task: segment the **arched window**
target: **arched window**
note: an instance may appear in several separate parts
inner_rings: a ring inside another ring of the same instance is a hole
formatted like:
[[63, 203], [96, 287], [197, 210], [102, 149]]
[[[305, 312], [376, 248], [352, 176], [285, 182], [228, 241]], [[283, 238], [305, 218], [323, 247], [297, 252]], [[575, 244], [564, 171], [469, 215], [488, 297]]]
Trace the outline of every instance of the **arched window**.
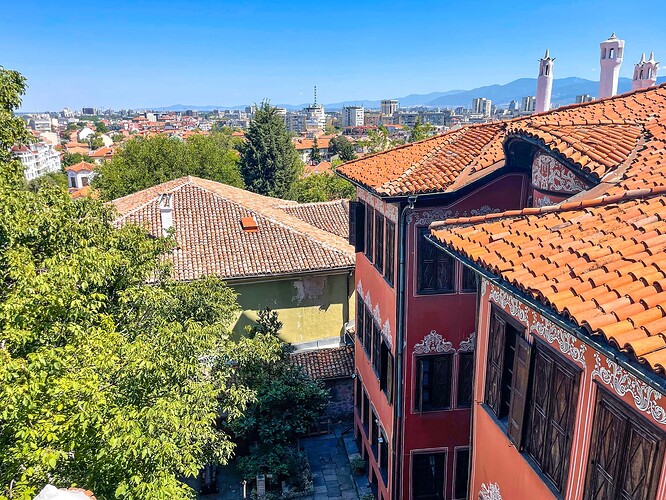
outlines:
[[652, 67], [650, 67], [648, 68], [647, 79], [652, 78]]
[[614, 48], [610, 48], [609, 53], [609, 59], [613, 59], [614, 58], [615, 50]]
[[644, 74], [642, 69], [640, 72], [640, 77], [639, 77], [642, 81], [643, 77]]
[[545, 70], [545, 75], [548, 76], [549, 74], [549, 65], [546, 65]]

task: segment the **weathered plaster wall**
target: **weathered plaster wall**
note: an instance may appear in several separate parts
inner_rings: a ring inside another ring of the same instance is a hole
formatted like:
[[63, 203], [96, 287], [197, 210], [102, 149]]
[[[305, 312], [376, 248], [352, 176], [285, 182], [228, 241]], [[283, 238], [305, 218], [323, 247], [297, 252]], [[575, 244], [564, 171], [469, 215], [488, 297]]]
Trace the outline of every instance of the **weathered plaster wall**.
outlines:
[[[254, 323], [257, 318], [257, 311], [268, 307], [278, 312], [279, 318], [284, 324], [280, 337], [287, 342], [297, 343], [329, 338], [339, 338], [343, 330], [344, 323], [354, 316], [354, 279], [346, 274], [311, 276], [294, 279], [276, 280], [238, 285], [230, 285], [238, 294], [238, 302], [242, 311], [237, 318], [232, 331], [238, 335], [244, 334], [246, 326]], [[349, 290], [350, 296], [347, 296], [347, 282], [349, 278]]]

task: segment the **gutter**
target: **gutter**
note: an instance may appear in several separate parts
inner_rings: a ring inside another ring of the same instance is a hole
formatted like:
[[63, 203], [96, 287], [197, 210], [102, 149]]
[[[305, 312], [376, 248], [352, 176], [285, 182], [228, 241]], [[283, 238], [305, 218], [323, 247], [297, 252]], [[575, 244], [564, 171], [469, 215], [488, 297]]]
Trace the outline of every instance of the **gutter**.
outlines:
[[[305, 276], [326, 276], [347, 274], [354, 272], [355, 266], [348, 266], [350, 267], [333, 268], [329, 269], [309, 271], [301, 271], [282, 274], [268, 275], [261, 275], [242, 277], [236, 277], [238, 278], [220, 276], [220, 279], [228, 285], [255, 284], [269, 282], [282, 281]], [[189, 280], [182, 280], [185, 281], [195, 281], [200, 278]]]
[[645, 381], [662, 394], [666, 394], [666, 379], [657, 375], [652, 371], [630, 360], [627, 356], [616, 350], [606, 343], [598, 340], [590, 335], [584, 328], [577, 325], [571, 321], [563, 318], [550, 308], [540, 303], [519, 289], [493, 274], [472, 260], [442, 244], [431, 235], [426, 238], [436, 247], [473, 270], [479, 275], [501, 289], [515, 296], [523, 303], [568, 332], [585, 344], [600, 352], [623, 368], [631, 374]]
[[396, 323], [397, 327], [396, 338], [396, 357], [394, 383], [396, 387], [393, 416], [393, 476], [391, 498], [396, 499], [401, 498], [402, 445], [400, 426], [403, 410], [403, 390], [404, 386], [402, 382], [403, 372], [403, 352], [405, 321], [405, 292], [407, 225], [406, 219], [407, 213], [413, 211], [418, 195], [408, 197], [408, 204], [403, 206], [400, 217], [399, 232], [398, 240], [400, 244], [398, 275], [397, 314]]

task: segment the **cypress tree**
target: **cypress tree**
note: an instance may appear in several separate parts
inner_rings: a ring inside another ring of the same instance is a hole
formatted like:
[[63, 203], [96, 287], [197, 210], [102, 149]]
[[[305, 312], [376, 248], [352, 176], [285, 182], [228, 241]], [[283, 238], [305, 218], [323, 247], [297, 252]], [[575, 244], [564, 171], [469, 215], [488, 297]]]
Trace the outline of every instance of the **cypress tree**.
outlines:
[[302, 169], [302, 163], [285, 127], [284, 120], [277, 114], [277, 108], [270, 106], [269, 101], [264, 101], [258, 109], [246, 135], [246, 141], [241, 147], [241, 156], [240, 167], [247, 189], [263, 195], [282, 198], [286, 196], [292, 185], [298, 178]]

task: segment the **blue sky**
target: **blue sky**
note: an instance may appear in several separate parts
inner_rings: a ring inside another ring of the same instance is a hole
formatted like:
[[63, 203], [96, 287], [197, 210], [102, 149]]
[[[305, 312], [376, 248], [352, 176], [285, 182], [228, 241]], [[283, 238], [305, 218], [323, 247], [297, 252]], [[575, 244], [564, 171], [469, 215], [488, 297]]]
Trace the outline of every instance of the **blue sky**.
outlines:
[[661, 23], [666, 16], [666, 2], [572, 1], [515, 0], [509, 1], [311, 1], [292, 0], [284, 2], [189, 0], [124, 0], [65, 3], [56, 1], [4, 0], [0, 15], [0, 65], [21, 71], [28, 79], [29, 89], [24, 99], [24, 110], [94, 107], [133, 108], [179, 104], [206, 105], [237, 105], [270, 98], [273, 103], [299, 104], [312, 100], [312, 88], [316, 83], [320, 103], [398, 97], [413, 93], [465, 89], [536, 75], [538, 59], [547, 47], [556, 59], [555, 77], [575, 76], [598, 79], [598, 43], [614, 31], [627, 42], [621, 76], [629, 76], [641, 53], [654, 50], [657, 60], [665, 61], [660, 75], [666, 74], [666, 31]]

